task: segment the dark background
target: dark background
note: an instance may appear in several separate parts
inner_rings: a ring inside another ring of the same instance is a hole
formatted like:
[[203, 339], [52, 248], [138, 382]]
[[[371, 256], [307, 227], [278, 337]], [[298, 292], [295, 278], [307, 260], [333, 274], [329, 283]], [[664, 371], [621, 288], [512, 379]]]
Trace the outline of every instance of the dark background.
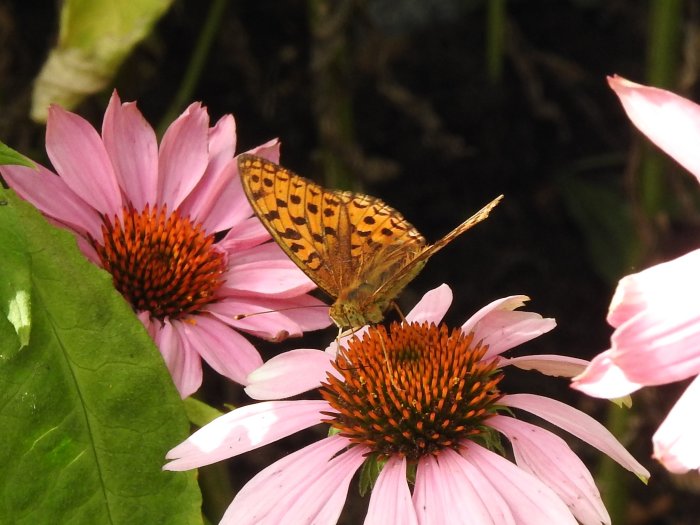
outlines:
[[[660, 206], [650, 211], [641, 205], [640, 167], [647, 155], [643, 140], [631, 127], [605, 76], [617, 73], [637, 82], [650, 82], [649, 48], [653, 43], [652, 2], [628, 0], [510, 1], [505, 4], [500, 74], [491, 74], [486, 59], [494, 33], [485, 1], [451, 0], [412, 1], [270, 1], [229, 3], [222, 17], [204, 69], [189, 100], [203, 100], [214, 121], [227, 112], [237, 117], [239, 152], [278, 136], [282, 141], [281, 164], [329, 186], [351, 188], [383, 198], [433, 242], [501, 192], [506, 197], [490, 218], [437, 254], [400, 297], [405, 311], [426, 291], [446, 281], [456, 293], [447, 321], [459, 325], [482, 305], [505, 295], [526, 294], [533, 299], [527, 308], [557, 319], [557, 329], [514, 352], [551, 353], [588, 358], [607, 348], [611, 330], [604, 320], [617, 278], [698, 246], [695, 181], [670, 161], [663, 165], [664, 197]], [[0, 140], [37, 160], [43, 160], [44, 128], [27, 118], [32, 83], [57, 35], [57, 6], [51, 2], [0, 2]], [[616, 524], [694, 524], [700, 522], [696, 475], [671, 476], [650, 459], [650, 437], [683, 388], [681, 384], [635, 394], [635, 407], [619, 437], [653, 473], [648, 488], [618, 467], [612, 483], [629, 491]], [[209, 2], [178, 1], [125, 63], [114, 82], [123, 100], [136, 100], [149, 121], [157, 125], [172, 102], [206, 18]], [[673, 64], [667, 86], [697, 101], [700, 10], [694, 2], [681, 3], [669, 60]], [[507, 392], [534, 392], [564, 400], [605, 421], [610, 404], [570, 391], [567, 380], [513, 372], [503, 386]], [[311, 432], [227, 462], [236, 488], [275, 458], [315, 438]], [[216, 405], [245, 402], [239, 387], [223, 384], [215, 375], [207, 375], [201, 397]], [[99, 126], [109, 91], [88, 98], [76, 111]], [[353, 482], [342, 523], [361, 523], [367, 498], [359, 499]], [[590, 446], [564, 436], [596, 474], [601, 455]], [[324, 346], [336, 333], [331, 331], [286, 344], [285, 348]], [[262, 345], [268, 356], [280, 351], [279, 346]], [[218, 519], [214, 502], [208, 516]]]

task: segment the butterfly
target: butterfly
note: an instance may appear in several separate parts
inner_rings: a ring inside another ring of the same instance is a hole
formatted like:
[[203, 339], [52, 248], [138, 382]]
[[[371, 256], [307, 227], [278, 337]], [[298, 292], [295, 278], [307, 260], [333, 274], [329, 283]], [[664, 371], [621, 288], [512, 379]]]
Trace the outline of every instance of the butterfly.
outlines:
[[486, 218], [503, 196], [498, 197], [432, 245], [397, 211], [378, 198], [353, 192], [327, 189], [268, 160], [248, 154], [238, 156], [238, 166], [244, 191], [255, 213], [277, 243], [317, 286], [334, 299], [329, 314], [339, 328], [354, 328], [381, 322], [387, 309], [402, 290], [422, 269], [430, 257], [458, 236]]

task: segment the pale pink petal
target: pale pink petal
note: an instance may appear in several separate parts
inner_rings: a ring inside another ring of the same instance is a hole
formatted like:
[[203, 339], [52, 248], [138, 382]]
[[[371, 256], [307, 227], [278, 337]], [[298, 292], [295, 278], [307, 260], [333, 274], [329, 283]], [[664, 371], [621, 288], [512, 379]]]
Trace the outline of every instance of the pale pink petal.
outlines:
[[504, 434], [512, 444], [514, 457], [517, 465], [524, 470], [535, 476], [553, 490], [566, 504], [580, 523], [594, 525], [611, 523], [610, 517], [603, 503], [592, 476], [581, 460], [561, 438], [542, 428], [507, 416], [497, 415], [489, 419], [489, 425]]
[[169, 126], [164, 135], [160, 145], [158, 164], [159, 169], [158, 178], [158, 201], [161, 205], [166, 204], [169, 211], [174, 211], [197, 184], [205, 172], [208, 162], [208, 114], [200, 103], [193, 103]]
[[628, 452], [606, 428], [590, 416], [564, 403], [545, 397], [532, 394], [510, 394], [502, 397], [499, 401], [503, 405], [524, 410], [536, 415], [565, 430], [609, 456], [623, 467], [643, 479], [648, 479], [650, 473], [631, 456]]
[[444, 283], [436, 288], [428, 291], [407, 315], [405, 319], [407, 323], [416, 323], [431, 322], [437, 324], [442, 320], [452, 302], [453, 294], [449, 286]]
[[179, 323], [184, 336], [190, 340], [192, 345], [206, 362], [217, 372], [240, 384], [244, 384], [249, 373], [262, 365], [263, 361], [255, 347], [242, 336], [225, 324], [218, 320], [204, 315], [199, 315], [195, 318], [187, 319]]
[[593, 397], [612, 399], [616, 399], [630, 394], [640, 389], [643, 385], [630, 381], [626, 376], [623, 370], [618, 367], [612, 359], [614, 352], [611, 350], [607, 350], [594, 358], [586, 369], [579, 375], [573, 378], [571, 387]]
[[413, 504], [420, 525], [441, 524], [447, 524], [452, 516], [447, 513], [452, 509], [445, 508], [444, 501], [448, 488], [448, 480], [442, 473], [434, 456], [426, 455], [418, 460], [415, 485], [413, 491]]
[[611, 339], [613, 352], [612, 359], [630, 381], [645, 385], [658, 385], [685, 379], [700, 373], [700, 309], [680, 312], [660, 312], [655, 308], [649, 308], [634, 317], [616, 329]]
[[227, 280], [223, 286], [223, 293], [237, 293], [245, 295], [272, 295], [282, 298], [289, 298], [309, 291], [316, 287], [313, 283], [284, 253], [276, 244], [271, 243], [267, 245], [262, 245], [246, 252], [237, 254], [230, 262], [229, 268], [223, 277]]
[[[233, 158], [227, 166], [224, 174], [220, 176], [221, 182], [217, 187], [211, 208], [207, 211], [207, 227], [214, 231], [219, 231], [230, 228], [251, 216], [253, 212], [241, 185], [237, 164], [237, 158]], [[277, 163], [279, 159], [280, 144], [278, 139], [274, 139], [250, 151], [250, 152]]]
[[474, 339], [490, 346], [484, 359], [495, 356], [551, 330], [557, 325], [554, 319], [549, 318], [545, 319], [539, 314], [532, 312], [513, 311], [517, 308], [524, 306], [529, 297], [522, 295], [517, 295], [504, 298], [494, 301], [481, 309], [462, 325], [462, 329], [465, 333], [474, 332]]
[[481, 473], [493, 486], [498, 487], [500, 494], [506, 502], [512, 513], [517, 524], [526, 525], [556, 524], [560, 525], [567, 524], [576, 525], [576, 520], [562, 500], [546, 485], [501, 456], [474, 443], [470, 443], [468, 447], [461, 449], [460, 453], [469, 462], [477, 468]]
[[163, 467], [166, 470], [181, 471], [208, 465], [258, 448], [321, 422], [326, 417], [320, 413], [331, 409], [327, 402], [319, 400], [299, 400], [297, 401], [270, 401], [257, 403], [236, 409], [216, 419], [195, 432], [185, 441], [167, 452], [166, 458], [172, 460]]
[[372, 490], [367, 514], [364, 521], [364, 525], [385, 525], [389, 524], [404, 525], [418, 525], [418, 520], [412, 502], [411, 496], [406, 477], [406, 459], [392, 456], [386, 463], [380, 473]]
[[[333, 435], [287, 456], [263, 470], [244, 486], [234, 499], [220, 523], [234, 525], [276, 525], [285, 523], [296, 524], [332, 524], [337, 522], [347, 496], [347, 490], [354, 474], [364, 460], [362, 446], [340, 452], [348, 443], [346, 439]], [[274, 494], [274, 502], [269, 498]]]
[[37, 164], [37, 170], [21, 166], [0, 166], [0, 172], [8, 184], [18, 195], [38, 208], [42, 213], [53, 218], [61, 224], [71, 229], [80, 235], [88, 234], [97, 240], [102, 240], [102, 220], [98, 212], [90, 205], [84, 201], [59, 177], [44, 167]]
[[222, 193], [236, 173], [231, 170], [226, 174], [225, 168], [230, 165], [234, 157], [236, 138], [236, 128], [235, 121], [232, 115], [224, 115], [208, 133], [208, 165], [201, 179], [181, 204], [179, 210], [182, 215], [189, 216], [199, 221], [207, 232], [216, 232], [226, 229], [226, 226], [219, 224], [218, 218], [212, 212], [213, 208], [219, 201], [227, 207], [237, 207], [240, 203], [228, 201]]
[[697, 298], [700, 294], [700, 283], [696, 277], [697, 268], [700, 267], [700, 250], [694, 250], [678, 258], [652, 266], [638, 273], [629, 275], [620, 280], [612, 300], [608, 316], [608, 321], [613, 327], [618, 327], [636, 315], [649, 309], [653, 310], [658, 318], [672, 318], [679, 313], [696, 310]]
[[277, 164], [279, 163], [280, 153], [280, 142], [278, 138], [274, 138], [263, 144], [246, 151], [244, 153], [258, 156]]
[[202, 371], [200, 358], [190, 339], [182, 336], [181, 331], [170, 320], [166, 319], [162, 321], [150, 321], [149, 333], [153, 334], [155, 342], [163, 357], [167, 367], [180, 394], [183, 399], [195, 392], [202, 383]]
[[676, 473], [684, 473], [690, 470], [700, 469], [700, 421], [697, 414], [700, 403], [700, 378], [695, 378], [688, 387], [671, 410], [664, 421], [653, 436], [654, 452], [653, 457], [659, 461], [670, 471]]
[[121, 216], [122, 204], [121, 192], [109, 157], [102, 141], [96, 130], [83, 118], [67, 111], [56, 105], [50, 105], [46, 133], [46, 147], [47, 153], [56, 171], [67, 185], [82, 199], [102, 214], [106, 214], [111, 218], [115, 215]]
[[243, 384], [248, 385], [245, 389], [247, 395], [257, 400], [279, 399], [293, 396], [320, 386], [321, 381], [327, 380], [327, 373], [332, 372], [331, 358], [326, 352], [312, 349], [295, 349], [273, 357], [251, 373]]
[[694, 175], [700, 178], [700, 150], [697, 146], [700, 142], [700, 106], [684, 98], [665, 90], [636, 84], [618, 76], [608, 77], [609, 84], [619, 97], [628, 116], [638, 129], [659, 147]]
[[511, 365], [524, 370], [535, 370], [549, 376], [570, 378], [581, 374], [588, 367], [589, 362], [583, 359], [565, 356], [545, 354], [546, 355], [531, 355], [512, 358], [502, 358], [499, 362], [499, 367]]
[[126, 199], [138, 210], [144, 209], [147, 203], [153, 206], [156, 202], [156, 197], [158, 178], [158, 147], [155, 132], [137, 108], [135, 103], [122, 104], [116, 92], [114, 90], [105, 114], [102, 129], [102, 136], [106, 150], [114, 167], [115, 175]]
[[[497, 525], [512, 525], [516, 523], [508, 506], [500, 494], [498, 488], [493, 486], [477, 469], [456, 452], [445, 448], [437, 458], [426, 458], [419, 461], [416, 476], [416, 487], [420, 486], [418, 478], [421, 478], [422, 492], [433, 492], [428, 500], [439, 504], [444, 514], [450, 518], [449, 523], [471, 525], [478, 525], [486, 523]], [[432, 508], [425, 508], [420, 505], [419, 498], [415, 498], [414, 503], [423, 523], [434, 523], [431, 514]], [[431, 479], [426, 479], [428, 472], [432, 472]]]
[[236, 224], [231, 227], [222, 240], [217, 243], [219, 247], [230, 253], [235, 253], [242, 250], [247, 250], [257, 246], [271, 239], [270, 235], [257, 217], [249, 217]]

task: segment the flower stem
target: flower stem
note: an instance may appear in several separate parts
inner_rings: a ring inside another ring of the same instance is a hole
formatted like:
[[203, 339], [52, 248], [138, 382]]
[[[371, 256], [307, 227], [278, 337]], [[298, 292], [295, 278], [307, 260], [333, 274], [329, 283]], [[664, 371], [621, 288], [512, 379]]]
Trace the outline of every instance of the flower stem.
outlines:
[[504, 57], [504, 44], [506, 20], [506, 0], [492, 0], [487, 3], [487, 25], [486, 58], [487, 72], [489, 79], [492, 84], [499, 84], [502, 78], [502, 74]]
[[186, 68], [184, 77], [174, 98], [161, 120], [157, 128], [157, 133], [160, 138], [169, 124], [174, 121], [191, 99], [195, 88], [200, 78], [212, 44], [219, 28], [228, 0], [213, 0], [211, 4], [193, 53]]
[[[649, 36], [647, 52], [647, 80], [649, 84], [657, 87], [672, 88], [674, 83], [678, 61], [683, 0], [651, 0], [649, 7]], [[664, 180], [667, 163], [665, 159], [659, 152], [645, 144], [642, 154], [640, 169], [640, 192], [643, 209], [646, 216], [653, 219], [663, 208], [668, 199], [668, 192]]]

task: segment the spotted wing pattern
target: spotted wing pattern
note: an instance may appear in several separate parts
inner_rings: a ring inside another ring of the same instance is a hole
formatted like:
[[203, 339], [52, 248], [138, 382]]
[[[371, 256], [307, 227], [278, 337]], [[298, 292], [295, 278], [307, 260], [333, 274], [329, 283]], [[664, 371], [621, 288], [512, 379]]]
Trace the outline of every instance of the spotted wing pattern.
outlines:
[[429, 246], [422, 235], [398, 212], [379, 199], [370, 196], [341, 191], [328, 190], [269, 161], [252, 155], [244, 154], [239, 157], [238, 165], [244, 190], [254, 211], [275, 240], [295, 263], [323, 290], [335, 299], [330, 314], [340, 327], [356, 327], [381, 321], [384, 311], [405, 286], [418, 274], [429, 258], [459, 235], [486, 218], [501, 197], [496, 199], [434, 244]]
[[395, 210], [376, 198], [350, 192], [326, 190], [319, 185], [265, 159], [246, 154], [239, 157], [238, 164], [244, 190], [256, 214], [276, 241], [296, 264], [325, 292], [336, 298], [345, 290], [362, 283], [364, 276], [372, 273], [375, 267], [387, 264], [401, 264], [422, 250], [426, 243], [422, 235]]

